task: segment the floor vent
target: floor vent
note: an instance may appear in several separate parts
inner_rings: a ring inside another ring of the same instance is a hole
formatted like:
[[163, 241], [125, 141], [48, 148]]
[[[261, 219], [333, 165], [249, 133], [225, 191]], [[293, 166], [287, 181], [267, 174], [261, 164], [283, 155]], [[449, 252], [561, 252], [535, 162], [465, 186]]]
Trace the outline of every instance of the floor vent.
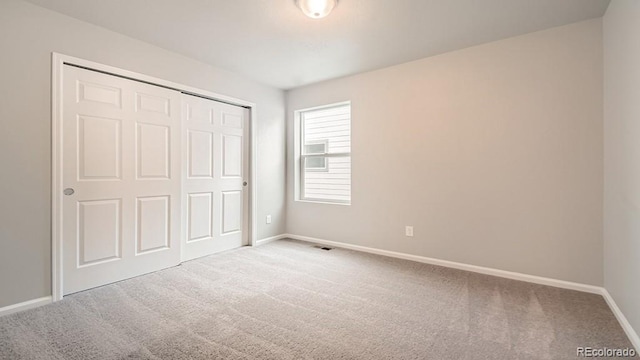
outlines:
[[328, 247], [317, 245], [316, 245], [312, 247], [320, 249], [327, 251], [334, 249], [330, 247]]

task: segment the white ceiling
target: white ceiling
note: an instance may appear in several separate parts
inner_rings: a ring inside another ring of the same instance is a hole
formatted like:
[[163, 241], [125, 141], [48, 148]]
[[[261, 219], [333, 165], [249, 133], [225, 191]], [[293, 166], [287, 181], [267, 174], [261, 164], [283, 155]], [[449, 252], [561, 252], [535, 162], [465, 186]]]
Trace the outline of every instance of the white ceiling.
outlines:
[[320, 21], [306, 18], [294, 4], [294, 0], [26, 0], [33, 3], [179, 53], [206, 63], [241, 74], [263, 83], [284, 89], [288, 89], [324, 80], [380, 68], [496, 40], [583, 20], [603, 16], [610, 0], [340, 0], [333, 13]]

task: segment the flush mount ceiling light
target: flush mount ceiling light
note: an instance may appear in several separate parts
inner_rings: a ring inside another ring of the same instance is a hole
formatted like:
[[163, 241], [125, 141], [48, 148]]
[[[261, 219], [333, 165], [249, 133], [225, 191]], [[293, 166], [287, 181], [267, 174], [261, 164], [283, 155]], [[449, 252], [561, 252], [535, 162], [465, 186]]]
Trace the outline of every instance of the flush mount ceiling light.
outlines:
[[296, 5], [301, 9], [304, 14], [311, 18], [317, 19], [322, 18], [328, 15], [338, 3], [338, 0], [295, 0]]

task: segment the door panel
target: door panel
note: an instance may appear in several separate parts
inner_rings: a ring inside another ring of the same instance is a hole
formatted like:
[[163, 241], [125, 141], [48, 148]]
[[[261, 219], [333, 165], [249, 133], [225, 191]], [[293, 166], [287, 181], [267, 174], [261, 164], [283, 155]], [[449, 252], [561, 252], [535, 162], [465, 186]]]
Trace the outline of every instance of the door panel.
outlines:
[[121, 119], [116, 119], [100, 118], [80, 115], [78, 118], [78, 128], [77, 136], [79, 167], [78, 172], [80, 180], [95, 180], [120, 179], [121, 169]]
[[170, 213], [170, 200], [169, 196], [162, 196], [158, 197], [145, 197], [137, 199], [136, 250], [136, 256], [146, 252], [162, 250], [169, 248], [170, 233], [169, 232], [171, 220]]
[[228, 191], [222, 193], [222, 212], [223, 220], [222, 233], [225, 234], [233, 232], [240, 231], [242, 226], [242, 193], [239, 191]]
[[226, 127], [233, 128], [243, 128], [244, 124], [244, 121], [242, 116], [240, 116], [236, 113], [222, 112], [222, 125]]
[[189, 242], [212, 239], [213, 235], [213, 193], [188, 193], [188, 207], [187, 214], [188, 234], [187, 241]]
[[137, 178], [160, 179], [168, 179], [170, 175], [170, 157], [171, 153], [170, 144], [170, 126], [163, 125], [147, 124], [137, 124], [137, 147], [136, 151], [137, 155]]
[[77, 83], [78, 90], [77, 91], [77, 96], [78, 102], [96, 102], [110, 105], [120, 110], [122, 102], [122, 90], [118, 87], [113, 87], [102, 84], [94, 84], [79, 80]]
[[225, 177], [242, 177], [242, 165], [243, 161], [242, 154], [242, 137], [233, 135], [222, 135], [223, 145], [223, 152], [222, 156], [223, 162], [223, 171], [222, 175]]
[[74, 193], [63, 197], [62, 211], [63, 265], [63, 293], [68, 294], [176, 265], [180, 262], [181, 148], [180, 105], [182, 96], [179, 92], [66, 65], [63, 71], [62, 164], [62, 188], [74, 189]]
[[121, 214], [121, 199], [115, 199], [113, 200], [83, 201], [78, 203], [78, 224], [79, 228], [78, 241], [79, 249], [78, 266], [94, 265], [109, 260], [116, 260], [121, 258], [121, 225], [122, 221]]
[[204, 178], [213, 179], [213, 134], [205, 131], [195, 131], [189, 130], [187, 139], [188, 145], [188, 150], [187, 159], [188, 169], [187, 173], [189, 178]]
[[166, 97], [156, 96], [140, 92], [136, 92], [136, 112], [148, 112], [165, 115], [165, 116], [170, 117], [171, 98]]
[[188, 150], [184, 155], [183, 199], [186, 209], [184, 220], [186, 239], [183, 243], [183, 261], [248, 244], [248, 217], [245, 213], [248, 207], [246, 192], [243, 182], [248, 176], [248, 154], [247, 137], [249, 113], [247, 109], [193, 96], [183, 94], [183, 141], [187, 143]]

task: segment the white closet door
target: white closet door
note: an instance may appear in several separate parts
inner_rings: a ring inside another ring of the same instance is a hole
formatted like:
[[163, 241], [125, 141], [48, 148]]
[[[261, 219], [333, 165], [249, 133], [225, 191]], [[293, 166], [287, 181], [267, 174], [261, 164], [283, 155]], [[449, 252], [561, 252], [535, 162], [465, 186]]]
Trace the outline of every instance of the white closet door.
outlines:
[[183, 141], [186, 146], [186, 150], [183, 155], [183, 223], [184, 227], [183, 260], [188, 260], [248, 244], [248, 204], [247, 187], [242, 185], [248, 177], [248, 127], [249, 111], [244, 108], [193, 96], [183, 94]]
[[180, 232], [181, 226], [180, 205], [181, 179], [180, 108], [181, 96], [179, 92], [65, 65], [63, 80], [63, 152], [62, 178], [65, 195], [63, 199], [63, 294], [68, 294], [176, 265], [180, 262]]

